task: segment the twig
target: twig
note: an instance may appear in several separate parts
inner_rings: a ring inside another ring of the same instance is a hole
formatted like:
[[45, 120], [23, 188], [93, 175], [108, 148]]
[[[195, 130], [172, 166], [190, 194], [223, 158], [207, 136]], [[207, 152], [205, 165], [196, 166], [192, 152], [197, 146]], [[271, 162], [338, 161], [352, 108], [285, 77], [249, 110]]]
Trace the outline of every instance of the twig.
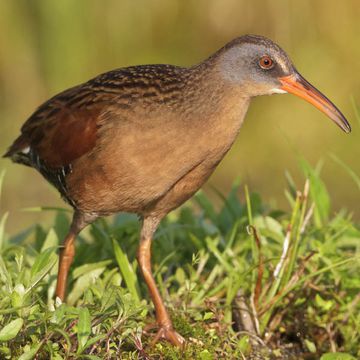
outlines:
[[275, 269], [273, 273], [273, 277], [276, 279], [279, 277], [281, 270], [282, 269], [288, 253], [291, 235], [291, 232], [292, 228], [290, 223], [287, 228], [286, 234], [284, 240], [282, 252], [280, 259], [278, 263], [275, 268]]
[[305, 217], [300, 231], [300, 235], [302, 235], [304, 233], [307, 226], [313, 214], [313, 212], [315, 207], [315, 203], [312, 203], [312, 204], [307, 213]]
[[260, 326], [258, 318], [257, 309], [256, 305], [255, 307], [254, 297], [252, 296], [251, 295], [250, 302], [251, 306], [253, 315], [253, 319], [256, 330], [256, 334], [260, 335]]
[[337, 349], [336, 344], [334, 340], [334, 333], [332, 329], [332, 324], [327, 324], [326, 327], [326, 331], [328, 335], [330, 343], [331, 351], [333, 352], [337, 352]]
[[244, 295], [242, 289], [239, 289], [235, 298], [232, 303], [232, 316], [236, 331], [245, 331], [252, 334], [257, 334], [256, 328], [253, 319], [253, 315], [251, 311], [246, 303]]

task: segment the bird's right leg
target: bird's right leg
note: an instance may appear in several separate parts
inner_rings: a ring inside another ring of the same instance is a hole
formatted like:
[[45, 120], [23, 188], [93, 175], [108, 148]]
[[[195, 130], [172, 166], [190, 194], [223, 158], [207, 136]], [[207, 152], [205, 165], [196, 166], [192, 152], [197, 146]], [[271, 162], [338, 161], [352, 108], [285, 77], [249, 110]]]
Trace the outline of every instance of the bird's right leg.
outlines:
[[151, 244], [153, 235], [161, 219], [147, 217], [149, 218], [144, 218], [141, 234], [140, 245], [139, 245], [137, 258], [143, 276], [149, 290], [150, 296], [154, 305], [156, 314], [156, 318], [159, 329], [158, 332], [153, 340], [153, 344], [159, 340], [164, 339], [175, 345], [180, 347], [184, 345], [185, 339], [174, 330], [172, 322], [157, 287], [151, 271]]
[[62, 246], [60, 250], [59, 263], [58, 274], [57, 279], [57, 283], [55, 295], [64, 301], [66, 295], [66, 291], [67, 281], [69, 270], [73, 260], [75, 253], [75, 244], [74, 246], [75, 239], [79, 232], [87, 225], [96, 219], [97, 216], [84, 214], [78, 211], [75, 211], [69, 232], [65, 238]]
[[57, 297], [59, 297], [63, 302], [65, 298], [67, 281], [69, 270], [75, 254], [75, 248], [74, 243], [77, 233], [70, 230], [64, 240], [62, 247], [60, 251], [59, 260], [59, 267], [58, 271], [56, 291], [55, 293]]

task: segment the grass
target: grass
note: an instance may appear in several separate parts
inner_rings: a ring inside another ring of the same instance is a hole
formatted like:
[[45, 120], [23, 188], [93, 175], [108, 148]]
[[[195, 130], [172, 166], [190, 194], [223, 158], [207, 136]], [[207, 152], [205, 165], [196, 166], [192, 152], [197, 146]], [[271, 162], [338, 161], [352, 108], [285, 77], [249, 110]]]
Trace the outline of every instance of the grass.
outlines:
[[[154, 320], [154, 312], [145, 287], [138, 273], [135, 257], [139, 233], [138, 219], [134, 216], [125, 214], [97, 221], [81, 234], [77, 242], [77, 254], [71, 272], [67, 304], [54, 301], [58, 245], [68, 228], [70, 213], [65, 210], [54, 210], [54, 226], [45, 230], [39, 223], [10, 237], [5, 230], [7, 214], [2, 215], [0, 225], [0, 359], [202, 359], [317, 359], [328, 360], [354, 359], [360, 357], [360, 228], [344, 209], [333, 215], [330, 205], [330, 197], [317, 171], [302, 159], [301, 164], [304, 175], [304, 185], [300, 191], [288, 174], [289, 188], [285, 191], [290, 211], [279, 211], [263, 203], [259, 195], [237, 184], [226, 198], [219, 192], [223, 205], [218, 211], [203, 192], [199, 192], [192, 201], [167, 217], [162, 223], [153, 243], [153, 268], [160, 291], [170, 310], [176, 328], [188, 341], [183, 351], [164, 343], [150, 347], [151, 335], [143, 328]], [[238, 196], [239, 190], [246, 195], [243, 203]], [[354, 180], [358, 180], [356, 173], [350, 173]]]

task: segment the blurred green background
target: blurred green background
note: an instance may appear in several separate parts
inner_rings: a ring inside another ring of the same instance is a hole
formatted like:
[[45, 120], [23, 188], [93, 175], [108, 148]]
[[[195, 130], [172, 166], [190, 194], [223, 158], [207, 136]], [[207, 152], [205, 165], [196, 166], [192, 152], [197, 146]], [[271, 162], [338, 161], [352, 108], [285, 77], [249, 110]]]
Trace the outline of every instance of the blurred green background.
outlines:
[[[265, 199], [287, 207], [283, 193], [286, 185], [284, 172], [289, 169], [301, 187], [301, 178], [297, 160], [298, 154], [302, 154], [312, 165], [325, 158], [323, 177], [329, 188], [334, 211], [346, 206], [359, 218], [359, 190], [343, 169], [329, 157], [330, 152], [335, 154], [360, 174], [359, 124], [356, 119], [354, 103], [360, 104], [360, 78], [359, 74], [360, 56], [360, 11], [359, 0], [275, 0], [135, 0], [0, 0], [0, 152], [3, 153], [19, 132], [19, 128], [36, 107], [52, 95], [110, 69], [136, 64], [153, 63], [168, 63], [187, 66], [201, 61], [233, 38], [246, 33], [262, 34], [276, 41], [288, 52], [301, 73], [340, 107], [353, 126], [352, 135], [345, 135], [321, 113], [306, 103], [290, 95], [257, 98], [253, 102], [236, 143], [205, 187], [214, 186], [226, 192], [236, 177], [263, 195]], [[35, 206], [64, 206], [57, 193], [34, 170], [0, 159], [0, 167], [7, 170], [1, 203], [2, 210], [11, 211], [9, 230], [23, 229], [35, 221], [47, 222], [51, 214], [20, 212], [23, 208]]]

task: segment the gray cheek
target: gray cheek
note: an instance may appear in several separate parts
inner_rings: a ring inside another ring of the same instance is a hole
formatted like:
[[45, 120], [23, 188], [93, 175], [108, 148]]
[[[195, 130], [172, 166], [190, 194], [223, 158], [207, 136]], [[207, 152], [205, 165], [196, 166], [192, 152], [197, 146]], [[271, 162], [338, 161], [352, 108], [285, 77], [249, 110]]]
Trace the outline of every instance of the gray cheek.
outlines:
[[246, 60], [245, 61], [246, 57], [244, 53], [243, 49], [236, 48], [232, 48], [222, 55], [222, 57], [219, 62], [219, 70], [225, 80], [229, 81], [232, 83], [240, 84], [246, 82], [249, 78], [249, 72], [250, 62]]
[[266, 72], [259, 67], [256, 61], [256, 56], [246, 47], [242, 47], [240, 48], [234, 48], [230, 49], [223, 54], [219, 60], [218, 67], [219, 65], [219, 71], [223, 79], [234, 85], [246, 88], [249, 95], [252, 96], [274, 93], [278, 88], [278, 84], [274, 76], [273, 72]]

